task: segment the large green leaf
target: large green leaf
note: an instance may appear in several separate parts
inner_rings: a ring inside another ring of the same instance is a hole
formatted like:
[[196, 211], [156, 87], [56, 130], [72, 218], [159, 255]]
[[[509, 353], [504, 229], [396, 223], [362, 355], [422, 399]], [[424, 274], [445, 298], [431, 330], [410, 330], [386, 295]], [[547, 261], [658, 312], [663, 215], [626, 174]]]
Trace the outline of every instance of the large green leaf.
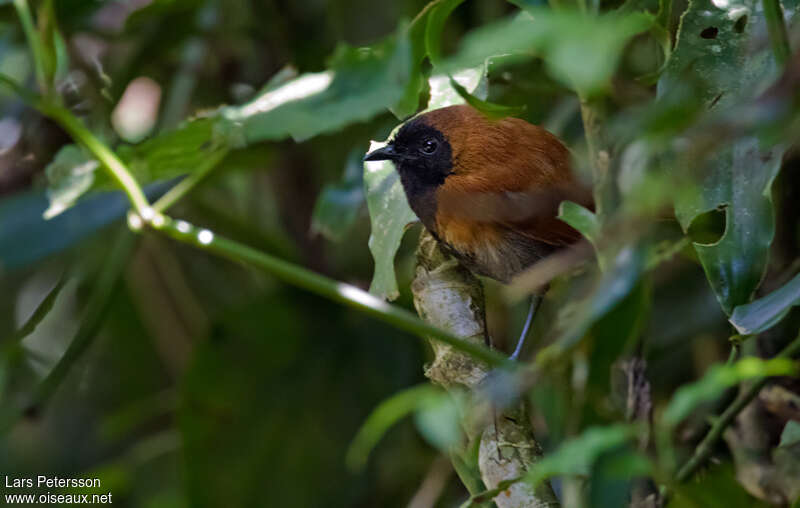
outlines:
[[[329, 71], [305, 74], [290, 80], [272, 80], [250, 103], [235, 107], [226, 107], [135, 146], [121, 146], [118, 151], [137, 179], [142, 184], [204, 170], [220, 161], [228, 151], [262, 141], [290, 138], [300, 140], [335, 131], [347, 125], [374, 117], [401, 99], [410, 77], [409, 43], [402, 28], [399, 35], [369, 48], [340, 47], [332, 58]], [[60, 171], [57, 178], [51, 178], [50, 186], [58, 190], [59, 202], [54, 201], [52, 210], [63, 210], [67, 195], [72, 203], [90, 188], [97, 189], [110, 188], [111, 182], [103, 175], [87, 187], [88, 176], [78, 177], [83, 165], [73, 164], [74, 172]]]
[[[695, 249], [722, 308], [728, 313], [736, 306], [747, 302], [760, 282], [767, 264], [768, 249], [774, 234], [774, 221], [770, 190], [771, 183], [780, 167], [782, 151], [779, 147], [765, 150], [754, 137], [736, 139], [735, 144], [717, 150], [701, 169], [702, 177], [696, 192], [680, 194], [675, 203], [676, 215], [685, 232], [703, 213], [724, 208], [726, 223], [724, 234], [718, 241], [708, 244], [694, 243]], [[695, 84], [695, 91], [709, 109], [723, 110], [757, 93], [770, 83], [777, 70], [771, 52], [767, 49], [753, 52], [754, 41], [764, 36], [763, 29], [766, 25], [758, 0], [725, 3], [708, 0], [692, 0], [682, 19], [676, 48], [658, 84], [660, 98], [667, 98], [690, 82]], [[789, 16], [797, 10], [797, 2], [793, 0], [785, 4]]]
[[[369, 291], [382, 298], [395, 299], [399, 294], [394, 267], [394, 259], [401, 242], [404, 232], [409, 225], [417, 220], [408, 203], [397, 173], [390, 161], [364, 162], [364, 185], [372, 227], [369, 242], [369, 247], [375, 262], [374, 274]], [[455, 104], [461, 104], [465, 101], [452, 86], [448, 76], [436, 75], [429, 80], [431, 95], [428, 109], [435, 109]], [[485, 93], [485, 66], [479, 68], [467, 69], [453, 76], [458, 83], [473, 94]], [[369, 150], [374, 150], [386, 143], [373, 142]]]
[[522, 58], [536, 56], [542, 57], [551, 76], [584, 95], [589, 95], [606, 89], [615, 70], [625, 44], [633, 36], [647, 29], [652, 23], [651, 16], [642, 13], [591, 15], [567, 9], [556, 10], [530, 6], [524, 2], [513, 2], [524, 8], [525, 12], [504, 20], [480, 27], [466, 36], [458, 53], [444, 63], [444, 69], [457, 69], [477, 65], [489, 58], [498, 55], [516, 55]]
[[386, 110], [388, 106], [401, 101], [411, 74], [410, 46], [402, 28], [399, 35], [373, 47], [361, 48], [339, 47], [330, 62], [330, 69], [323, 72], [306, 74], [257, 97], [243, 106], [224, 108], [221, 113], [229, 138], [246, 144], [267, 140], [283, 139], [290, 136], [296, 140], [301, 141], [323, 133], [335, 131], [349, 124], [366, 120]]
[[770, 328], [782, 320], [794, 306], [800, 305], [800, 273], [782, 287], [763, 297], [750, 303], [738, 306], [733, 310], [730, 321], [737, 329], [739, 333], [744, 335], [760, 333]]

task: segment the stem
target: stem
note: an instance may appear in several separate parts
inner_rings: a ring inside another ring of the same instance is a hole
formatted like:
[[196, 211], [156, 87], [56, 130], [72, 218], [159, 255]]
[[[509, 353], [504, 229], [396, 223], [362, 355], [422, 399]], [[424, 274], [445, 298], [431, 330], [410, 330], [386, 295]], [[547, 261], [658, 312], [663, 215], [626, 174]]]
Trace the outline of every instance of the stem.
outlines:
[[609, 155], [602, 137], [602, 114], [599, 102], [579, 94], [581, 112], [588, 153], [593, 177], [596, 214], [601, 221], [610, 208], [612, 197], [611, 193], [613, 190], [608, 181], [609, 161]]
[[[679, 471], [676, 476], [678, 482], [686, 481], [711, 455], [713, 447], [724, 431], [735, 419], [740, 412], [754, 399], [770, 378], [764, 377], [751, 385], [732, 402], [714, 423], [712, 427], [696, 449], [694, 454]], [[800, 334], [780, 352], [776, 357], [789, 358], [800, 352]]]
[[32, 52], [37, 82], [41, 90], [46, 93], [49, 89], [44, 64], [44, 54], [41, 41], [36, 30], [30, 10], [26, 0], [14, 0], [14, 4], [29, 46]]
[[41, 381], [28, 401], [23, 407], [10, 410], [0, 417], [0, 434], [4, 434], [24, 414], [34, 411], [45, 402], [58, 388], [69, 373], [72, 367], [90, 345], [103, 322], [108, 308], [111, 302], [111, 296], [133, 246], [135, 237], [125, 230], [122, 235], [116, 242], [110, 253], [89, 299], [84, 317], [76, 334], [65, 352], [45, 378]]
[[120, 185], [139, 215], [145, 215], [144, 211], [151, 208], [141, 188], [124, 164], [115, 153], [97, 138], [70, 112], [65, 108], [46, 102], [40, 101], [37, 107], [41, 112], [54, 120], [60, 125], [75, 139], [89, 150], [107, 170], [112, 178]]
[[784, 12], [779, 0], [762, 0], [770, 41], [776, 61], [781, 68], [785, 65], [791, 54], [791, 49], [784, 20]]
[[407, 310], [390, 304], [357, 287], [336, 281], [229, 239], [217, 235], [206, 229], [199, 229], [184, 221], [176, 221], [164, 216], [158, 216], [164, 219], [152, 222], [153, 229], [176, 240], [196, 247], [202, 250], [233, 261], [243, 263], [271, 274], [285, 282], [360, 311], [396, 327], [424, 338], [428, 337], [449, 345], [491, 366], [509, 365], [511, 363], [504, 355], [479, 345], [470, 343], [423, 321]]
[[196, 171], [189, 174], [154, 203], [153, 208], [156, 212], [164, 212], [192, 190], [209, 175], [212, 170], [223, 160], [228, 153], [228, 150], [219, 150], [209, 157], [210, 158], [203, 167]]

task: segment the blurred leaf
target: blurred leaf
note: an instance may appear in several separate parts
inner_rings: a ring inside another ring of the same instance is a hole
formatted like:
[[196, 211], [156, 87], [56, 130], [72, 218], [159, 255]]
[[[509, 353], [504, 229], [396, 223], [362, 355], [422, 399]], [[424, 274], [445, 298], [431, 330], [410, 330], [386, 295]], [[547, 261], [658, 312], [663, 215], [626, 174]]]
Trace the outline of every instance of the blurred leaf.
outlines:
[[745, 380], [770, 376], [793, 375], [797, 373], [798, 369], [792, 360], [787, 358], [777, 358], [766, 360], [754, 357], [747, 357], [731, 365], [715, 365], [698, 381], [681, 387], [677, 391], [664, 412], [662, 420], [665, 425], [673, 427], [679, 423], [685, 418], [700, 404], [716, 399], [727, 389]]
[[[43, 219], [43, 215], [48, 206], [48, 200], [42, 192], [21, 194], [0, 201], [0, 267], [6, 270], [12, 270], [35, 262], [69, 247], [124, 216], [130, 206], [122, 192], [104, 193], [90, 196], [60, 215], [48, 220]], [[150, 185], [145, 189], [147, 197], [151, 199], [160, 196], [169, 186], [169, 182]]]
[[48, 83], [53, 83], [57, 80], [65, 77], [68, 70], [68, 56], [66, 44], [61, 34], [58, 29], [53, 0], [45, 0], [39, 7], [37, 15], [39, 35], [42, 42], [42, 49], [43, 65]]
[[[408, 225], [418, 220], [409, 206], [398, 175], [390, 161], [364, 162], [364, 181], [366, 198], [371, 222], [371, 232], [369, 240], [369, 247], [375, 262], [374, 274], [370, 287], [370, 292], [382, 298], [394, 300], [399, 294], [394, 267], [394, 259]], [[431, 92], [428, 110], [465, 102], [452, 87], [448, 76], [433, 76], [429, 81]], [[472, 69], [467, 69], [454, 75], [454, 79], [468, 90], [475, 91], [481, 89], [481, 84], [485, 82], [485, 66]], [[387, 144], [372, 141], [369, 152]], [[398, 125], [390, 137], [400, 128]]]
[[95, 173], [100, 164], [91, 158], [79, 147], [75, 145], [67, 145], [59, 150], [54, 159], [45, 169], [48, 182], [47, 194], [50, 205], [44, 213], [44, 218], [49, 219], [69, 208], [93, 185], [95, 178]]
[[366, 465], [369, 454], [390, 427], [404, 417], [412, 413], [432, 398], [436, 398], [441, 393], [439, 389], [430, 384], [425, 383], [399, 392], [379, 404], [373, 411], [355, 436], [347, 452], [346, 461], [348, 467], [354, 470], [360, 470]]
[[321, 234], [329, 240], [337, 242], [341, 242], [353, 227], [359, 211], [364, 202], [363, 170], [362, 151], [356, 147], [348, 156], [343, 177], [340, 182], [333, 184], [326, 184], [323, 188], [313, 210], [311, 229], [313, 234]]
[[[524, 481], [534, 486], [555, 475], [588, 475], [596, 461], [604, 454], [627, 443], [637, 435], [636, 428], [630, 425], [619, 424], [603, 427], [591, 427], [583, 431], [580, 435], [565, 442], [556, 450], [533, 464], [525, 476]], [[628, 473], [641, 474], [641, 461], [631, 461], [622, 466], [635, 468]]]
[[800, 422], [789, 420], [786, 424], [782, 432], [779, 447], [785, 447], [792, 446], [800, 443]]
[[729, 320], [736, 328], [741, 335], [749, 335], [763, 332], [780, 322], [794, 306], [800, 305], [800, 273], [782, 287], [753, 302], [735, 307]]
[[515, 116], [520, 114], [525, 110], [525, 106], [507, 106], [493, 103], [482, 100], [474, 96], [468, 92], [451, 77], [450, 82], [451, 86], [465, 102], [482, 113], [487, 117], [491, 119], [501, 119], [510, 116]]
[[447, 19], [450, 15], [464, 0], [442, 0], [435, 3], [430, 10], [425, 30], [425, 47], [430, 60], [434, 66], [439, 66], [442, 60], [441, 49], [441, 35]]
[[627, 446], [622, 450], [611, 450], [601, 454], [596, 460], [591, 472], [591, 476], [588, 483], [588, 507], [601, 508], [621, 506], [627, 506], [630, 496], [632, 482], [635, 478], [648, 475], [651, 471], [651, 463], [645, 456]]
[[438, 391], [424, 399], [422, 404], [418, 407], [415, 413], [415, 423], [422, 436], [433, 446], [445, 453], [460, 442], [464, 436], [461, 425], [461, 411], [457, 397], [456, 392], [451, 393], [444, 391]]
[[770, 506], [751, 497], [736, 479], [734, 470], [729, 463], [721, 466], [713, 467], [695, 480], [673, 486], [674, 494], [666, 507], [670, 508], [754, 508]]
[[554, 332], [556, 341], [541, 351], [536, 361], [544, 363], [555, 359], [576, 345], [586, 334], [594, 323], [613, 309], [635, 288], [644, 268], [644, 253], [637, 247], [627, 246], [618, 252], [611, 267], [601, 275], [592, 292], [577, 302], [572, 302], [560, 311]]
[[450, 70], [475, 66], [492, 56], [509, 54], [524, 58], [539, 56], [544, 60], [549, 72], [554, 78], [583, 95], [591, 95], [606, 89], [615, 70], [623, 49], [628, 40], [651, 25], [651, 16], [643, 13], [590, 15], [566, 9], [553, 10], [546, 8], [532, 6], [515, 1], [525, 11], [511, 18], [483, 26], [470, 32], [465, 38], [458, 53], [444, 63], [444, 70]]
[[[694, 244], [702, 265], [722, 307], [728, 315], [736, 306], [747, 302], [761, 280], [767, 265], [768, 250], [774, 234], [774, 220], [770, 190], [771, 184], [780, 167], [782, 150], [778, 147], [767, 150], [761, 148], [757, 139], [747, 137], [736, 140], [733, 146], [716, 149], [705, 165], [704, 176], [697, 193], [679, 194], [675, 204], [676, 215], [684, 231], [688, 231], [695, 218], [708, 211], [725, 206], [726, 228], [723, 237], [713, 244]], [[759, 2], [754, 0], [732, 3], [716, 4], [710, 0], [694, 0], [682, 17], [675, 50], [658, 84], [658, 96], [664, 97], [685, 86], [686, 81], [701, 84], [696, 91], [708, 109], [723, 110], [754, 96], [764, 89], [776, 75], [777, 69], [770, 48], [754, 51], [755, 27], [767, 26]], [[785, 4], [787, 17], [797, 11], [797, 2], [791, 1]]]

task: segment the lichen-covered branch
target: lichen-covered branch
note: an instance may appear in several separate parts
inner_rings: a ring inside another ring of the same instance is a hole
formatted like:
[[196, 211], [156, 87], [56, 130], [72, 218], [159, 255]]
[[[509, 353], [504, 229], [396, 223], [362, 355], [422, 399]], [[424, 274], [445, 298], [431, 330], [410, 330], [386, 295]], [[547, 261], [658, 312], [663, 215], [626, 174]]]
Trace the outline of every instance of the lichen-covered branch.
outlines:
[[[435, 357], [433, 362], [426, 367], [425, 375], [433, 382], [449, 389], [468, 388], [473, 394], [473, 411], [465, 416], [464, 428], [471, 444], [480, 439], [478, 464], [483, 482], [488, 490], [495, 489], [503, 482], [510, 482], [509, 486], [493, 498], [499, 508], [546, 507], [560, 506], [549, 484], [545, 483], [534, 489], [522, 482], [510, 481], [521, 477], [541, 455], [541, 450], [534, 436], [524, 405], [520, 403], [505, 409], [493, 408], [482, 403], [478, 390], [490, 375], [489, 367], [441, 342], [431, 341]], [[415, 305], [420, 316], [431, 324], [473, 343], [482, 345], [489, 342], [486, 326], [483, 288], [479, 280], [455, 260], [446, 256], [431, 235], [423, 232], [418, 251], [418, 266], [412, 288]], [[481, 418], [473, 418], [475, 412]]]

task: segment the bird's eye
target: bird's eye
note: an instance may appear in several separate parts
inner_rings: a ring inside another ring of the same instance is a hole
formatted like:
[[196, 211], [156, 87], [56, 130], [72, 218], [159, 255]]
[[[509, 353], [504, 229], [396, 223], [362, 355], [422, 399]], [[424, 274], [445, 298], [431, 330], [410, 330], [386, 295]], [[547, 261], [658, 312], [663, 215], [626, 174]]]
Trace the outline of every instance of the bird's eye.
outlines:
[[435, 139], [429, 138], [423, 142], [422, 146], [421, 146], [420, 150], [423, 154], [430, 155], [434, 154], [438, 148], [439, 144]]

